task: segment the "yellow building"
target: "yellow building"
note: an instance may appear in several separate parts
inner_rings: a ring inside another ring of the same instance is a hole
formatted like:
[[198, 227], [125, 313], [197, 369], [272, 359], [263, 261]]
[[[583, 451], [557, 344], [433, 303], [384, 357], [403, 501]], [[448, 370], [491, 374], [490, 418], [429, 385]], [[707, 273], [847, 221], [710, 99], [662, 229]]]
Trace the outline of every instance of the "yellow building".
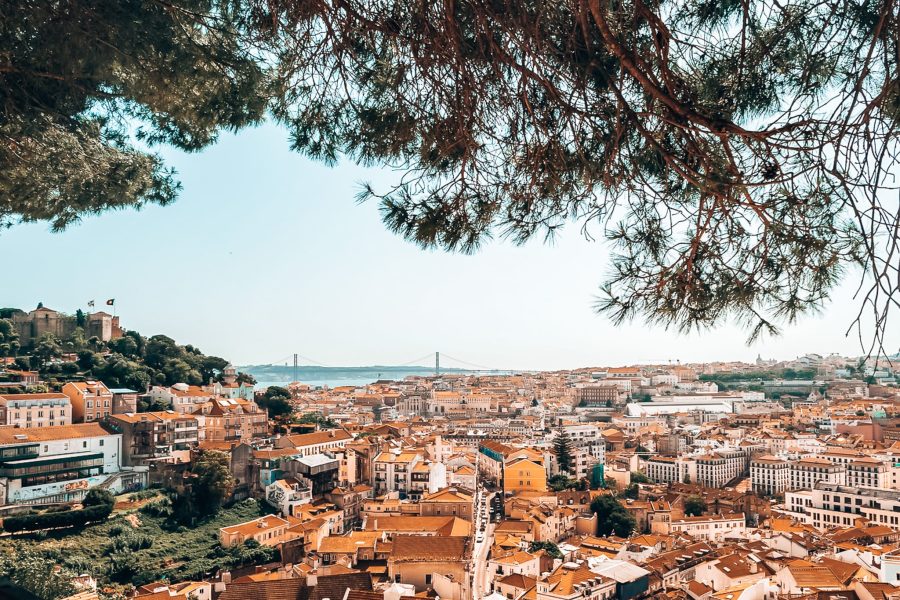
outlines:
[[542, 492], [547, 491], [547, 480], [546, 471], [543, 465], [527, 458], [519, 458], [506, 463], [504, 467], [504, 475], [503, 480], [505, 492], [534, 491]]

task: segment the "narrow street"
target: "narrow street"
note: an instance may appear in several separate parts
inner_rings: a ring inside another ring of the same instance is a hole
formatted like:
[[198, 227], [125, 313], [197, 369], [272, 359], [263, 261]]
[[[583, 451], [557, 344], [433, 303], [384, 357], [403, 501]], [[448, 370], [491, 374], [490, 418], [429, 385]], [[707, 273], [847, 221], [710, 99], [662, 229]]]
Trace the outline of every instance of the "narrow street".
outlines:
[[484, 541], [480, 544], [476, 543], [474, 551], [474, 571], [473, 600], [479, 600], [490, 593], [490, 585], [491, 581], [487, 566], [488, 555], [493, 537], [493, 531], [495, 526], [492, 522], [486, 528]]

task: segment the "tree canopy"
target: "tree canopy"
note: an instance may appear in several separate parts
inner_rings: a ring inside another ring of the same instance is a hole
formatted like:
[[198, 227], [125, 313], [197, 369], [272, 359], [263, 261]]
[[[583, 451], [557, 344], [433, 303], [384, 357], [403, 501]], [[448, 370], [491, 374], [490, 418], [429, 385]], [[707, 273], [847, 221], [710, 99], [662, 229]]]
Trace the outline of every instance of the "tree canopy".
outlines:
[[897, 156], [900, 92], [897, 58], [900, 22], [896, 0], [756, 2], [693, 0], [521, 0], [434, 2], [347, 0], [171, 0], [166, 2], [131, 0], [95, 5], [27, 0], [0, 15], [0, 98], [4, 107], [0, 136], [0, 224], [47, 220], [57, 230], [87, 214], [127, 206], [170, 203], [179, 183], [148, 145], [167, 144], [194, 152], [213, 142], [219, 132], [252, 125], [269, 116], [289, 129], [292, 149], [331, 164], [343, 155], [362, 163], [394, 166], [403, 173], [393, 189], [362, 188], [361, 197], [379, 200], [386, 227], [419, 245], [468, 252], [497, 235], [522, 243], [535, 236], [551, 237], [568, 222], [611, 241], [615, 254], [597, 306], [619, 322], [636, 316], [685, 330], [733, 319], [748, 326], [752, 339], [819, 308], [852, 267], [864, 275], [857, 325], [873, 328], [877, 348], [899, 281], [895, 193], [886, 198]]
[[706, 504], [702, 498], [695, 495], [687, 497], [684, 501], [684, 513], [688, 516], [701, 516], [706, 510]]
[[235, 479], [230, 470], [230, 458], [227, 453], [216, 451], [204, 451], [191, 467], [191, 498], [194, 509], [199, 515], [210, 515], [216, 513], [232, 492], [236, 483]]
[[[83, 330], [77, 326], [69, 339], [62, 340], [48, 332], [35, 341], [28, 359], [22, 358], [20, 367], [37, 369], [49, 376], [59, 375], [70, 376], [80, 371], [102, 381], [109, 387], [126, 388], [142, 391], [153, 385], [171, 385], [178, 383], [201, 385], [212, 379], [221, 381], [228, 361], [219, 357], [206, 355], [198, 348], [189, 344], [181, 345], [165, 335], [157, 335], [147, 338], [135, 331], [127, 331], [122, 337], [104, 342], [95, 337], [85, 339]], [[0, 357], [8, 347], [11, 354], [18, 351], [19, 347], [15, 330], [5, 326], [9, 321], [0, 318]], [[67, 351], [76, 354], [77, 362], [61, 362], [57, 360]], [[249, 376], [239, 373], [237, 378], [247, 382]]]
[[18, 333], [10, 319], [0, 318], [0, 357], [16, 356], [21, 344], [18, 339]]
[[636, 527], [636, 520], [614, 496], [608, 495], [595, 497], [590, 506], [591, 511], [597, 515], [597, 534], [601, 536], [614, 535], [625, 538], [629, 537]]
[[272, 418], [290, 418], [294, 410], [291, 401], [292, 397], [291, 393], [288, 389], [278, 386], [269, 386], [263, 394], [257, 396], [256, 401], [258, 405], [268, 411], [268, 415]]

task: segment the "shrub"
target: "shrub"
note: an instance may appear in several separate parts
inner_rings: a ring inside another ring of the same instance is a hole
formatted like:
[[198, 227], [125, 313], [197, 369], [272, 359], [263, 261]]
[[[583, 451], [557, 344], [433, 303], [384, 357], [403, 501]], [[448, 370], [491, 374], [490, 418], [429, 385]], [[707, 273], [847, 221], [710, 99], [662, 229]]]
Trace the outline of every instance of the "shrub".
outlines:
[[61, 527], [73, 527], [82, 526], [88, 523], [104, 520], [112, 513], [113, 504], [101, 504], [87, 507], [81, 510], [32, 515], [10, 516], [3, 519], [3, 529], [11, 533]]
[[84, 507], [107, 505], [113, 506], [115, 502], [115, 498], [112, 493], [107, 490], [93, 488], [88, 491], [82, 503]]

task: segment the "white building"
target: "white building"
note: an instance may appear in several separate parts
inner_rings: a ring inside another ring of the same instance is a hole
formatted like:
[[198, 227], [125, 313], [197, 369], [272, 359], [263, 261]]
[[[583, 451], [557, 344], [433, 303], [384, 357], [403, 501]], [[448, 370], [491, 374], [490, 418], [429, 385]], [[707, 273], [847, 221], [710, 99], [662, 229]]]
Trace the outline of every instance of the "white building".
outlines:
[[280, 514], [283, 516], [293, 515], [295, 507], [312, 502], [312, 487], [310, 483], [302, 479], [291, 477], [286, 477], [275, 481], [266, 487], [265, 496], [266, 501], [272, 506], [278, 509]]
[[804, 522], [821, 529], [839, 526], [853, 526], [857, 518], [862, 517], [874, 524], [884, 525], [900, 532], [900, 492], [892, 490], [879, 490], [846, 486], [823, 482], [819, 482], [810, 490], [790, 491], [785, 494], [785, 503], [789, 511], [802, 518]]
[[720, 488], [736, 478], [744, 475], [748, 464], [748, 459], [745, 453], [738, 450], [722, 450], [714, 453], [696, 458], [697, 479], [696, 483], [703, 486]]
[[811, 488], [820, 482], [842, 485], [846, 484], [846, 469], [844, 465], [832, 463], [831, 461], [821, 458], [805, 458], [791, 463], [789, 489], [794, 490]]
[[413, 469], [423, 459], [417, 452], [395, 450], [391, 452], [383, 452], [376, 456], [373, 462], [374, 472], [374, 489], [377, 496], [390, 492], [398, 492], [404, 495], [409, 495], [413, 489]]
[[750, 469], [751, 487], [754, 492], [770, 495], [780, 495], [788, 489], [790, 482], [790, 462], [771, 456], [764, 456], [750, 460]]
[[170, 405], [172, 409], [180, 413], [192, 413], [214, 398], [215, 394], [198, 386], [192, 386], [182, 383], [177, 383], [171, 387], [153, 386], [149, 393], [150, 398], [155, 401]]
[[105, 483], [114, 494], [130, 487], [146, 485], [147, 470], [121, 472], [121, 435], [109, 433], [96, 423], [80, 424], [26, 429], [0, 428], [0, 503], [45, 503], [77, 500], [83, 497], [88, 489]]
[[727, 514], [725, 515], [711, 515], [690, 517], [686, 516], [681, 519], [671, 520], [671, 533], [685, 533], [698, 540], [721, 541], [728, 537], [732, 538], [744, 536], [746, 530], [744, 514]]
[[697, 463], [693, 459], [681, 457], [675, 458], [663, 456], [654, 456], [647, 459], [644, 464], [645, 473], [650, 480], [659, 483], [672, 483], [697, 482]]
[[881, 489], [891, 489], [891, 475], [887, 464], [873, 458], [860, 458], [846, 465], [846, 482], [848, 486]]

